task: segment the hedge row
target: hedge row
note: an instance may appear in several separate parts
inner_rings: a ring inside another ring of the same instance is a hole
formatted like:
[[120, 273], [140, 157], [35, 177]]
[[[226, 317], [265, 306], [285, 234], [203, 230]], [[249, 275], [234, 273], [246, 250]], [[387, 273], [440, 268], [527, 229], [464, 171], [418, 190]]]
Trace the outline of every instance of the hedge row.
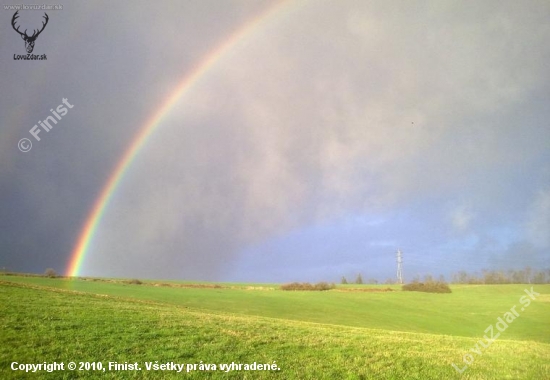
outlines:
[[320, 282], [316, 284], [307, 283], [303, 283], [293, 282], [294, 283], [284, 284], [280, 286], [281, 290], [285, 290], [289, 291], [294, 290], [319, 291], [324, 291], [333, 289], [336, 287], [334, 283]]
[[442, 293], [451, 293], [451, 290], [447, 283], [438, 281], [430, 282], [423, 283], [419, 282], [415, 282], [403, 285], [402, 288], [403, 291], [417, 291], [421, 292]]

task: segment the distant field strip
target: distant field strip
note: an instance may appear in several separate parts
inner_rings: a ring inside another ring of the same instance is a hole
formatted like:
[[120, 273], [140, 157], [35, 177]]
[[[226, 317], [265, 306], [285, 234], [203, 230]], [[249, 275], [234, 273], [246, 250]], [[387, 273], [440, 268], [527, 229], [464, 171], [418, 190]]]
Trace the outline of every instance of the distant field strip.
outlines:
[[[219, 284], [225, 288], [160, 287], [124, 284], [120, 280], [94, 281], [86, 280], [52, 279], [39, 277], [0, 276], [1, 280], [124, 298], [164, 303], [210, 313], [231, 313], [241, 315], [269, 317], [286, 320], [303, 321], [357, 327], [373, 328], [394, 331], [428, 333], [483, 338], [485, 328], [514, 305], [519, 305], [518, 300], [528, 285], [452, 286], [453, 294], [433, 294], [397, 291], [387, 292], [354, 292], [339, 291], [350, 286], [338, 286], [337, 290], [322, 292], [292, 291], [288, 292], [276, 290], [276, 286], [270, 285], [270, 291], [257, 290], [263, 286], [257, 283], [251, 288], [250, 284]], [[544, 301], [550, 294], [550, 285], [536, 285], [535, 289], [541, 294], [506, 332], [502, 338], [510, 340], [530, 341], [550, 343], [550, 303]], [[381, 286], [362, 285], [362, 289], [377, 289]], [[354, 284], [353, 288], [360, 287]]]
[[[452, 367], [453, 362], [459, 364], [463, 355], [475, 344], [476, 339], [442, 335], [400, 332], [276, 319], [245, 315], [211, 313], [162, 302], [142, 301], [97, 295], [1, 281], [0, 286], [0, 378], [60, 378], [60, 373], [45, 373], [25, 375], [9, 370], [10, 362], [33, 363], [59, 361], [146, 362], [151, 361], [185, 363], [227, 363], [276, 362], [281, 369], [277, 372], [193, 372], [182, 374], [167, 372], [101, 372], [102, 378], [214, 378], [357, 379], [550, 379], [550, 345], [540, 342], [499, 339], [460, 376]], [[64, 372], [65, 378], [98, 378], [98, 372]]]

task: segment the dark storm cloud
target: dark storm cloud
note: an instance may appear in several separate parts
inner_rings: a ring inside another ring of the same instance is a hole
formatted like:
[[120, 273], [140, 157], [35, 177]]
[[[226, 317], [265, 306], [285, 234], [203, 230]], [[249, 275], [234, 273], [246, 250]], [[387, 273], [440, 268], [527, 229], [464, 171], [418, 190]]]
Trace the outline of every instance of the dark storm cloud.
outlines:
[[[79, 4], [67, 4], [62, 11], [49, 11], [50, 21], [35, 47], [35, 53], [47, 53], [48, 61], [13, 61], [13, 53], [22, 53], [22, 41], [12, 29], [10, 23], [13, 12], [3, 11], [0, 31], [3, 40], [0, 51], [3, 58], [1, 78], [2, 136], [0, 142], [2, 213], [2, 267], [18, 270], [42, 272], [46, 267], [53, 267], [60, 272], [64, 271], [70, 253], [94, 201], [132, 137], [187, 70], [221, 39], [266, 4], [260, 2], [246, 9], [234, 4], [216, 5], [212, 2], [179, 5], [150, 3], [114, 4], [90, 2]], [[60, 104], [65, 97], [75, 106], [49, 133], [41, 132], [31, 151], [25, 154], [17, 150], [17, 141], [24, 137], [32, 139], [28, 131], [38, 122], [51, 115], [50, 110]], [[21, 18], [31, 23], [36, 16], [29, 11]]]

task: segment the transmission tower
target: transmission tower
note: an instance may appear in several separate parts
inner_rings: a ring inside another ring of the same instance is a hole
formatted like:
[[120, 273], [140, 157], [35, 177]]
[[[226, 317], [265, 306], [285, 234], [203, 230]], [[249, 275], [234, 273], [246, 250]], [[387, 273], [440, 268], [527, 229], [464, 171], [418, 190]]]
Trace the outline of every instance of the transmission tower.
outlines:
[[403, 284], [402, 265], [402, 253], [398, 248], [397, 253], [397, 283], [402, 284]]

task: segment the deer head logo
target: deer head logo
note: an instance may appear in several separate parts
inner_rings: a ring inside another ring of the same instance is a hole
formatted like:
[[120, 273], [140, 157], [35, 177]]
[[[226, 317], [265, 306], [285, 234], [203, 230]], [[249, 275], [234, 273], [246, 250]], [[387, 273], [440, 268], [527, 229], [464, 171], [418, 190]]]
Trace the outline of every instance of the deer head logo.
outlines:
[[13, 29], [19, 33], [25, 42], [25, 46], [27, 53], [32, 53], [36, 39], [44, 29], [48, 22], [49, 18], [47, 14], [44, 15], [45, 21], [42, 26], [41, 30], [33, 30], [33, 34], [31, 36], [27, 35], [27, 28], [24, 33], [19, 31], [19, 27], [16, 27], [16, 21], [19, 16], [17, 11], [14, 15], [11, 22]]

